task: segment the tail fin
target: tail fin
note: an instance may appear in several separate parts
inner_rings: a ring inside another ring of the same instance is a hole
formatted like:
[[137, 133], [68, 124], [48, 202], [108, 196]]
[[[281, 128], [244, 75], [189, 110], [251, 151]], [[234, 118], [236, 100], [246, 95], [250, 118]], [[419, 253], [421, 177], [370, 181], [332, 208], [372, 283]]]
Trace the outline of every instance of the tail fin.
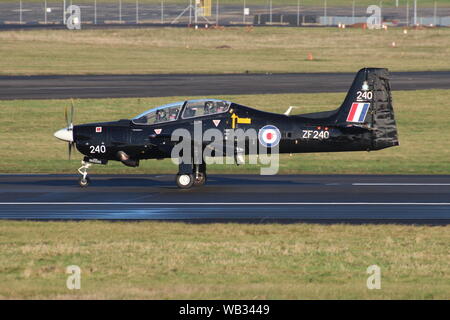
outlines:
[[390, 91], [389, 74], [387, 69], [377, 68], [363, 68], [358, 72], [346, 97], [337, 114], [336, 120], [336, 124], [343, 126], [358, 126], [365, 127], [372, 131], [372, 149], [380, 149], [398, 145], [398, 141], [396, 125], [392, 104], [392, 100]]

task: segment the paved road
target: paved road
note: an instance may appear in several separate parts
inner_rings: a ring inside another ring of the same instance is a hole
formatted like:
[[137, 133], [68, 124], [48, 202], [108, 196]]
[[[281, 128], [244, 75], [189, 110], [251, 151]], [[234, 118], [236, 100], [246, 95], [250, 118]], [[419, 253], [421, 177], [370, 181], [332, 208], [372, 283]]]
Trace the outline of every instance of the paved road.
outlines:
[[302, 175], [261, 176], [257, 175], [211, 175], [205, 187], [182, 190], [175, 188], [173, 176], [166, 175], [160, 176], [92, 175], [92, 185], [85, 189], [79, 188], [74, 175], [0, 175], [0, 219], [38, 219], [53, 220], [66, 219], [75, 220], [79, 219], [170, 220], [196, 222], [226, 222], [230, 221], [249, 222], [335, 222], [361, 223], [365, 222], [435, 224], [450, 224], [450, 176]]
[[[82, 75], [38, 76], [0, 76], [0, 100], [17, 99], [51, 99], [74, 98], [102, 98], [180, 96], [202, 96], [239, 94], [296, 93], [327, 92], [347, 92], [356, 73], [292, 73], [290, 74], [215, 74], [133, 75]], [[426, 71], [422, 72], [400, 72], [392, 73], [391, 88], [395, 90], [446, 89], [450, 89], [450, 71]]]

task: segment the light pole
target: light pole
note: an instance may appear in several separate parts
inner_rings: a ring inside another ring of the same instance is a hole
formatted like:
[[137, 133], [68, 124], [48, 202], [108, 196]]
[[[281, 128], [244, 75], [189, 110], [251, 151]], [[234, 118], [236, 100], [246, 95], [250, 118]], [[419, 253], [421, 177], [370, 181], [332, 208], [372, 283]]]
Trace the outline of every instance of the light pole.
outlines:
[[165, 23], [164, 22], [164, 0], [161, 0], [161, 24]]
[[136, 0], [136, 24], [140, 23], [139, 22], [139, 2], [140, 1]]
[[408, 28], [409, 26], [409, 1], [407, 1], [406, 8], [406, 24]]
[[437, 1], [434, 1], [434, 26], [438, 25], [437, 24]]
[[192, 22], [192, 0], [190, 0], [189, 3], [189, 27], [191, 26]]
[[272, 25], [273, 20], [272, 22], [272, 0], [270, 0], [270, 22]]
[[197, 22], [198, 24], [198, 12], [197, 1], [195, 0], [194, 3], [194, 19], [195, 29], [199, 28], [198, 27]]
[[219, 0], [217, 0], [216, 3], [216, 25], [219, 26]]
[[352, 24], [355, 24], [355, 0], [353, 0], [352, 3]]
[[121, 24], [122, 20], [122, 0], [119, 0], [119, 21]]
[[414, 0], [414, 24], [416, 27], [417, 23], [417, 0]]

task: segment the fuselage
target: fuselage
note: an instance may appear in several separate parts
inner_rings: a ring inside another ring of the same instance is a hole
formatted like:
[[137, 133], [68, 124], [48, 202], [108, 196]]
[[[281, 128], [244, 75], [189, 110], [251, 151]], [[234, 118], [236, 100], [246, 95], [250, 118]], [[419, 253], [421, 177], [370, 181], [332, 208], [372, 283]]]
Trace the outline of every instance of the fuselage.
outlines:
[[[226, 112], [184, 119], [180, 116], [174, 121], [151, 124], [146, 124], [127, 119], [110, 122], [104, 122], [76, 125], [73, 130], [74, 141], [79, 152], [89, 158], [109, 160], [119, 160], [117, 154], [121, 151], [125, 152], [131, 159], [161, 159], [170, 157], [172, 149], [177, 142], [172, 140], [172, 135], [176, 129], [185, 129], [194, 135], [194, 126], [201, 127], [203, 132], [209, 129], [216, 129], [224, 133], [226, 140], [226, 134], [230, 129], [259, 132], [264, 126], [274, 126], [280, 131], [279, 153], [299, 153], [322, 152], [357, 151], [372, 150], [372, 136], [369, 129], [357, 126], [340, 126], [333, 122], [333, 116], [318, 119], [265, 112], [233, 103]], [[213, 140], [203, 139], [203, 145], [209, 144]], [[250, 148], [246, 147], [245, 154], [252, 153]]]

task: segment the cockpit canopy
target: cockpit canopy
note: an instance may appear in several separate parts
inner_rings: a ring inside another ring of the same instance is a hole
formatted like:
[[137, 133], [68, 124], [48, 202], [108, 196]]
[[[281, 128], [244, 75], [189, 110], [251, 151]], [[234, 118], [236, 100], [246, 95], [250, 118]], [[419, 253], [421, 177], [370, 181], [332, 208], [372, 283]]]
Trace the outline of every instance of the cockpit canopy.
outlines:
[[182, 109], [185, 105], [181, 118], [184, 119], [192, 118], [227, 112], [232, 102], [222, 100], [212, 99], [202, 99], [200, 100], [191, 100], [173, 103], [164, 105], [151, 109], [140, 114], [132, 119], [134, 123], [151, 125], [160, 123], [169, 122], [177, 120]]
[[148, 125], [177, 120], [179, 113], [185, 102], [178, 102], [164, 105], [145, 111], [132, 119], [133, 122], [139, 124], [148, 124]]

